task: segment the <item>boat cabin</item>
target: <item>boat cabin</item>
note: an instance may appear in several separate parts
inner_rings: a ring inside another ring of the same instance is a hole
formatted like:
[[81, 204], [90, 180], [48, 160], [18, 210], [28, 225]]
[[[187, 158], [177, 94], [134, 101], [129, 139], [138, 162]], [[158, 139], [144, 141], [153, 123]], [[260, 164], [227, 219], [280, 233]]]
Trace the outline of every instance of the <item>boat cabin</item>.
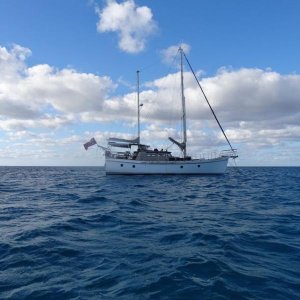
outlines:
[[151, 150], [147, 149], [139, 149], [133, 153], [132, 159], [136, 160], [145, 161], [169, 161], [171, 157], [172, 157], [171, 152], [162, 150], [159, 151], [158, 149]]

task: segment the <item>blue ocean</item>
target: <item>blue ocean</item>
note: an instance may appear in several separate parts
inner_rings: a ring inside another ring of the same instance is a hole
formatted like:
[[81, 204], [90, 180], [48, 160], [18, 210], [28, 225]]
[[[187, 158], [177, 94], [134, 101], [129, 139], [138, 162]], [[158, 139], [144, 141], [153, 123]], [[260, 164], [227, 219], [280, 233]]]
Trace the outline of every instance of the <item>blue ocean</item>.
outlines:
[[225, 175], [208, 176], [106, 176], [102, 168], [58, 167], [0, 167], [0, 237], [0, 299], [300, 299], [300, 168], [285, 167], [229, 168]]

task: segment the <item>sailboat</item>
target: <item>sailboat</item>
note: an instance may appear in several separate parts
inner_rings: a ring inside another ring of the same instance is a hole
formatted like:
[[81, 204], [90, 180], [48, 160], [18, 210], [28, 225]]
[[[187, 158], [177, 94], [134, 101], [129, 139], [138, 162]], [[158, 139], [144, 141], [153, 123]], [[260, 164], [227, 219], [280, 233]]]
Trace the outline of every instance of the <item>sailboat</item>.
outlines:
[[[181, 156], [173, 156], [171, 151], [154, 149], [147, 145], [140, 143], [140, 111], [142, 104], [140, 104], [139, 77], [139, 71], [137, 71], [137, 112], [138, 136], [134, 139], [122, 139], [112, 137], [108, 139], [108, 147], [99, 146], [105, 151], [105, 168], [106, 174], [126, 174], [130, 175], [141, 174], [221, 174], [225, 173], [229, 159], [234, 159], [238, 157], [236, 149], [233, 149], [226, 135], [197, 78], [182, 48], [179, 47], [180, 58], [181, 90], [182, 118], [183, 141], [178, 141], [171, 137], [168, 139], [173, 143], [178, 146], [182, 154]], [[184, 83], [183, 62], [184, 58], [189, 66], [201, 90], [208, 105], [227, 141], [230, 148], [229, 150], [221, 151], [220, 154], [212, 158], [193, 158], [188, 154], [187, 143], [186, 108], [184, 90]], [[126, 151], [119, 151], [120, 148], [126, 148]]]

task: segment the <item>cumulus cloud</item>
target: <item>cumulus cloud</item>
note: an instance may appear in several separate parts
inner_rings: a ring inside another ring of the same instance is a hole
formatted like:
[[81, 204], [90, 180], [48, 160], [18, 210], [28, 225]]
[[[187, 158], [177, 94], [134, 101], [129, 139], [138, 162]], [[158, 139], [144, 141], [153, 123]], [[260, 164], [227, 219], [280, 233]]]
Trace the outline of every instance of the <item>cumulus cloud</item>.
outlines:
[[53, 106], [57, 110], [62, 112], [75, 113], [86, 111], [96, 110], [97, 111], [101, 109], [102, 103], [106, 96], [108, 91], [113, 88], [112, 80], [108, 77], [100, 77], [93, 74], [81, 73], [76, 72], [76, 70], [69, 69], [57, 70], [47, 65], [38, 65], [27, 70], [27, 76], [24, 80], [22, 88], [26, 89], [30, 88], [30, 94], [35, 93], [47, 103]]
[[290, 118], [300, 113], [300, 104], [299, 100], [300, 86], [300, 75], [282, 75], [274, 71], [258, 69], [251, 69], [229, 70], [222, 68], [214, 77], [202, 79], [204, 89], [223, 119], [227, 121], [271, 121], [288, 117]]
[[[251, 128], [279, 129], [289, 125], [300, 125], [300, 103], [298, 99], [300, 92], [300, 76], [295, 74], [291, 75], [282, 75], [274, 71], [258, 69], [244, 69], [234, 70], [220, 69], [215, 76], [202, 78], [200, 82], [220, 121], [230, 127]], [[158, 121], [162, 122], [172, 120], [180, 115], [180, 73], [176, 72], [157, 79], [144, 85], [144, 89], [139, 96], [143, 105], [141, 116], [145, 121], [152, 122]], [[213, 117], [191, 73], [184, 71], [185, 83], [185, 93], [189, 120], [198, 121], [211, 121]], [[134, 119], [136, 114], [136, 93], [130, 93], [122, 96], [106, 99], [103, 103], [103, 109], [107, 114], [107, 118], [118, 115], [120, 119], [127, 120]], [[92, 120], [93, 113], [87, 113], [86, 118]]]
[[[236, 122], [261, 122], [270, 123], [271, 127], [277, 122], [284, 120], [284, 124], [294, 124], [298, 119], [298, 124], [300, 124], [299, 116], [300, 110], [299, 93], [300, 95], [300, 75], [282, 75], [276, 72], [257, 69], [248, 69], [230, 70], [222, 69], [214, 77], [203, 78], [200, 82], [207, 96], [218, 115], [222, 120], [229, 123]], [[206, 103], [199, 89], [190, 73], [185, 72], [185, 91], [187, 106], [191, 106], [190, 113], [190, 118], [195, 120], [200, 119], [207, 119], [211, 116], [206, 112], [208, 112]], [[164, 99], [174, 88], [176, 77], [178, 82], [179, 76], [178, 72], [156, 80], [152, 83], [158, 93], [165, 91]], [[155, 100], [159, 98], [155, 95]]]
[[106, 6], [102, 10], [97, 7], [95, 12], [99, 15], [99, 20], [97, 24], [97, 28], [98, 32], [117, 32], [119, 39], [119, 48], [124, 51], [130, 53], [137, 53], [144, 50], [147, 38], [156, 31], [156, 25], [153, 19], [153, 15], [151, 9], [146, 6], [137, 6], [133, 0], [129, 0], [119, 3], [114, 0], [107, 0]]
[[60, 124], [64, 124], [72, 119], [69, 115], [92, 111], [101, 111], [104, 100], [107, 98], [109, 92], [115, 89], [115, 85], [109, 77], [85, 73], [80, 73], [73, 69], [65, 69], [59, 70], [46, 64], [29, 67], [26, 64], [26, 59], [32, 52], [28, 49], [18, 45], [14, 45], [10, 50], [0, 46], [0, 114], [1, 122], [0, 127], [4, 129], [7, 128], [27, 126], [33, 127], [37, 124], [47, 127], [54, 127]]
[[[27, 67], [26, 60], [31, 53], [29, 49], [16, 45], [9, 49], [0, 46], [0, 129], [5, 131], [9, 140], [26, 141], [29, 148], [31, 143], [42, 143], [45, 147], [85, 142], [73, 134], [68, 137], [52, 142], [56, 138], [45, 136], [33, 137], [34, 132], [45, 128], [52, 129], [65, 128], [77, 122], [97, 123], [116, 121], [124, 127], [118, 132], [104, 131], [99, 137], [103, 143], [108, 136], [133, 137], [122, 133], [125, 125], [134, 135], [132, 124], [136, 124], [136, 94], [131, 92], [126, 94], [111, 96], [111, 91], [115, 91], [116, 86], [109, 77], [85, 73], [80, 73], [73, 69], [57, 69], [46, 64]], [[222, 68], [213, 76], [200, 78], [200, 82], [210, 101], [232, 144], [247, 150], [275, 148], [284, 153], [294, 144], [293, 153], [299, 140], [300, 124], [300, 75], [294, 74], [284, 75], [269, 69], [245, 68], [235, 70]], [[164, 148], [168, 146], [167, 136], [180, 137], [181, 104], [180, 91], [180, 73], [177, 71], [142, 85], [140, 100], [144, 104], [141, 111], [142, 127], [142, 138], [147, 143], [155, 144]], [[189, 150], [199, 152], [199, 146], [207, 149], [222, 146], [226, 143], [215, 122], [191, 73], [184, 71], [187, 109]], [[48, 153], [44, 147], [41, 153]], [[58, 155], [55, 151], [51, 155]]]
[[1, 129], [5, 131], [26, 130], [29, 128], [36, 128], [34, 129], [41, 128], [56, 129], [64, 126], [72, 124], [76, 120], [75, 116], [71, 114], [69, 115], [58, 116], [46, 114], [45, 115], [37, 119], [12, 119], [14, 118], [4, 119], [0, 120], [0, 129]]
[[22, 72], [26, 69], [26, 65], [24, 61], [31, 55], [31, 50], [27, 48], [23, 47], [19, 45], [14, 45], [10, 52], [9, 50], [8, 50], [4, 47], [0, 47], [0, 70], [1, 82], [2, 80], [9, 81], [14, 81], [19, 78], [22, 74]]
[[[300, 103], [298, 99], [300, 92], [300, 76], [296, 74], [284, 75], [270, 70], [254, 69], [246, 69], [230, 70], [223, 68], [217, 72], [215, 76], [203, 78], [200, 81], [203, 88], [228, 136], [234, 144], [243, 144], [251, 148], [273, 147], [299, 139], [300, 125]], [[141, 112], [141, 118], [143, 122], [157, 126], [154, 131], [148, 128], [142, 134], [149, 142], [154, 138], [158, 138], [157, 132], [165, 132], [161, 134], [166, 137], [166, 126], [172, 125], [174, 130], [175, 119], [179, 123], [181, 118], [180, 81], [180, 73], [177, 72], [155, 80], [146, 84], [140, 96], [141, 101], [144, 105]], [[188, 125], [190, 129], [189, 143], [193, 148], [197, 143], [207, 147], [224, 145], [226, 142], [219, 129], [191, 73], [184, 71], [185, 83], [185, 92], [187, 107]], [[118, 116], [125, 121], [136, 120], [136, 96], [131, 93], [118, 98], [106, 100], [103, 105], [110, 115]], [[212, 127], [215, 131], [207, 131], [206, 127]]]

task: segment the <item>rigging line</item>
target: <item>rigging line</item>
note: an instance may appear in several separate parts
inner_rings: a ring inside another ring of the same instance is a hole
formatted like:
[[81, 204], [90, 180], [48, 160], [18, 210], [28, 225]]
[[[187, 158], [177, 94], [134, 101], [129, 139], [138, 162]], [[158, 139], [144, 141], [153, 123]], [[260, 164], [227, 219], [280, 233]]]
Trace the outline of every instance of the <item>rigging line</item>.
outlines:
[[234, 165], [235, 165], [234, 169], [236, 170], [238, 174], [242, 175], [242, 171], [241, 173], [239, 166], [238, 168], [236, 161], [236, 158], [233, 158]]
[[236, 158], [231, 159], [233, 160], [233, 164], [229, 166], [232, 167], [235, 172], [239, 175], [243, 175], [240, 169], [237, 164], [236, 159]]
[[172, 62], [171, 62], [169, 67], [168, 70], [168, 75], [172, 67], [175, 67], [175, 60], [176, 62], [178, 55], [179, 57], [180, 50], [178, 49], [176, 53], [176, 55], [174, 55]]
[[234, 150], [221, 125], [213, 109], [210, 104], [206, 95], [203, 90], [197, 77], [191, 65], [184, 52], [183, 53], [183, 54], [194, 76], [206, 101], [209, 106], [210, 109], [214, 116], [214, 117], [218, 124], [231, 149], [234, 153]]
[[144, 71], [158, 64], [159, 61], [160, 63], [160, 59], [157, 59], [155, 60], [143, 67], [138, 70], [143, 71]]
[[[161, 63], [161, 58], [160, 58], [153, 60], [153, 61], [146, 65], [141, 68], [139, 68], [140, 71], [144, 71], [151, 68], [159, 63]], [[168, 72], [168, 74], [170, 70], [172, 66], [173, 66], [176, 59], [178, 55], [179, 51], [180, 50], [178, 50], [171, 63], [169, 67]]]

